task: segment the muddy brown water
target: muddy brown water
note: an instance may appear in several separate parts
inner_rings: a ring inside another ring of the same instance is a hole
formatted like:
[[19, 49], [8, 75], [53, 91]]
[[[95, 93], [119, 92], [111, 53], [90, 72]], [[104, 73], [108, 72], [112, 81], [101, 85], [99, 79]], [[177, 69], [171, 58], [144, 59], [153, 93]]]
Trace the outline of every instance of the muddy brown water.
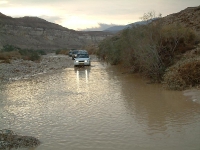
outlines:
[[41, 75], [30, 79], [20, 80], [5, 84], [0, 85], [0, 129], [11, 129], [19, 134], [33, 136], [39, 139], [43, 143], [35, 148], [23, 148], [34, 150], [130, 150], [200, 150], [200, 91], [196, 90], [176, 91], [172, 91], [164, 90], [160, 84], [147, 84], [146, 81], [137, 75], [125, 73], [115, 67], [99, 62], [93, 62], [91, 67], [76, 68], [71, 67], [54, 73]]

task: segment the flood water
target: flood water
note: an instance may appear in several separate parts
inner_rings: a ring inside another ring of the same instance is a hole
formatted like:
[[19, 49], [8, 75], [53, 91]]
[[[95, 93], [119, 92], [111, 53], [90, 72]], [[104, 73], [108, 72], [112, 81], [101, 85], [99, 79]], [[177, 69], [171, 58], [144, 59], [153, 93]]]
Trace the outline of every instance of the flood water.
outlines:
[[99, 62], [92, 62], [92, 67], [75, 68], [68, 68], [54, 73], [41, 75], [30, 79], [14, 81], [15, 82], [0, 85], [0, 129], [10, 129], [21, 135], [33, 136], [39, 139], [43, 143], [35, 148], [26, 148], [32, 150], [200, 150], [200, 91], [195, 90], [179, 91], [168, 91], [163, 89], [161, 85], [155, 84], [148, 84], [140, 76], [122, 72], [113, 66], [109, 66]]

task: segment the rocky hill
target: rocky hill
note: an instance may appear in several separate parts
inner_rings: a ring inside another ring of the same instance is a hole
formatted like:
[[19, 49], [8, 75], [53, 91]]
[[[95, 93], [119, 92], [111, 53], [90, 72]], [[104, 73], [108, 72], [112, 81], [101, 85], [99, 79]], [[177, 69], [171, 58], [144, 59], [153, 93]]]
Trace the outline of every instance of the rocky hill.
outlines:
[[169, 24], [178, 23], [183, 25], [189, 28], [191, 28], [195, 30], [199, 35], [200, 33], [200, 6], [196, 6], [198, 7], [189, 7], [177, 13], [171, 14], [163, 18], [162, 17], [162, 22], [166, 23], [164, 24]]
[[[175, 23], [181, 24], [186, 26], [187, 27], [191, 28], [195, 30], [199, 33], [200, 33], [200, 6], [196, 6], [198, 7], [189, 7], [179, 12], [167, 15], [166, 17], [160, 18], [162, 22], [163, 23], [167, 25]], [[145, 21], [141, 21], [133, 23], [127, 25], [115, 26], [109, 28], [103, 31], [113, 32], [115, 33], [120, 31], [126, 28], [136, 25], [144, 25], [148, 23]], [[158, 19], [154, 19], [155, 23], [157, 20]]]
[[53, 50], [71, 48], [80, 48], [87, 45], [92, 44], [96, 44], [108, 36], [112, 36], [112, 33], [97, 31], [86, 32], [71, 30], [67, 28], [65, 28], [61, 26], [47, 21], [37, 17], [31, 17], [13, 18], [0, 13], [0, 49], [3, 45], [10, 44], [21, 48], [36, 49], [40, 49]]

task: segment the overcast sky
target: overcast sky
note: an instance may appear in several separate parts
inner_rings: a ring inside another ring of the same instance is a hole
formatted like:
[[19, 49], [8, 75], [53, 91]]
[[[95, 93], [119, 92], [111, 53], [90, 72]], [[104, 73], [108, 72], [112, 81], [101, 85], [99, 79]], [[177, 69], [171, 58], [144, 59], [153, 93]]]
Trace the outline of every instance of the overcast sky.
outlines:
[[36, 16], [44, 19], [51, 22], [61, 25], [70, 29], [79, 30], [87, 29], [85, 28], [96, 30], [103, 30], [115, 24], [124, 25], [132, 23], [137, 21], [141, 21], [140, 17], [142, 17], [144, 13], [149, 13], [147, 12], [153, 11], [157, 14], [161, 13], [163, 17], [170, 14], [178, 12], [188, 7], [194, 7], [200, 5], [200, 0], [0, 0], [0, 12], [8, 16], [15, 17], [32, 16]]

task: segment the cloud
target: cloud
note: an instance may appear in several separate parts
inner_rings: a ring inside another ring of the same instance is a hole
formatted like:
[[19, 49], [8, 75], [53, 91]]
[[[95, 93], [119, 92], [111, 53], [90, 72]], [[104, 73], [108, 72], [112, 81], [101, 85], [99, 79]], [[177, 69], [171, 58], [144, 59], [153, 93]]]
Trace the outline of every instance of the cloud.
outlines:
[[[175, 0], [154, 0], [150, 1], [144, 0], [109, 0], [64, 0], [4, 0], [0, 0], [0, 11], [4, 14], [12, 17], [35, 16], [42, 18], [50, 22], [56, 23], [68, 28], [82, 30], [102, 30], [113, 25], [118, 24], [122, 25], [132, 23], [140, 20], [144, 13], [151, 11], [155, 11], [157, 13], [161, 13], [163, 16], [180, 11], [188, 7], [199, 5], [199, 0]], [[102, 21], [104, 23], [98, 23]]]
[[5, 0], [1, 0], [3, 1], [0, 1], [0, 5], [3, 4], [7, 4], [9, 2]]
[[82, 29], [82, 31], [102, 31], [110, 27], [115, 26], [119, 26], [116, 24], [110, 24], [102, 23], [98, 23], [98, 27], [92, 27], [90, 28]]

